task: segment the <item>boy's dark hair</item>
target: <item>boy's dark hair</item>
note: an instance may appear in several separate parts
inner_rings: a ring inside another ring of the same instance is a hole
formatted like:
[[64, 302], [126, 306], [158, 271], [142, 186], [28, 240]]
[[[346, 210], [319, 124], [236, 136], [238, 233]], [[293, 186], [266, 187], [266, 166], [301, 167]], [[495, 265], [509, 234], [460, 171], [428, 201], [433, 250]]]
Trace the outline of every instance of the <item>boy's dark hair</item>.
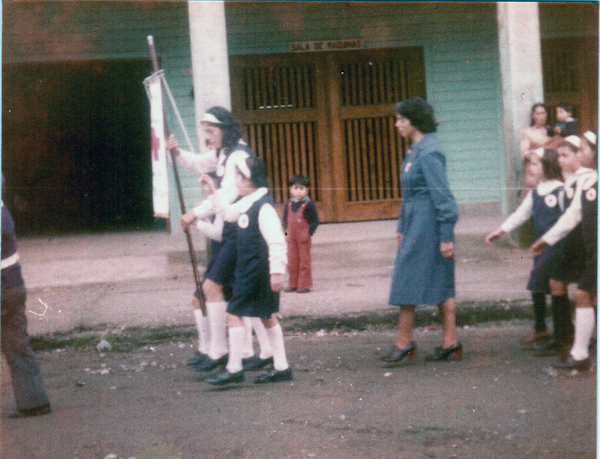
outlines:
[[290, 187], [294, 185], [300, 185], [305, 187], [309, 187], [309, 178], [308, 176], [298, 175], [294, 175], [290, 180], [288, 186]]
[[433, 107], [420, 97], [416, 97], [396, 103], [393, 108], [396, 113], [401, 116], [408, 119], [413, 127], [414, 127], [424, 134], [436, 132], [437, 123], [435, 120], [434, 111]]
[[245, 161], [248, 168], [251, 174], [250, 179], [254, 187], [256, 188], [269, 187], [268, 179], [267, 170], [265, 162], [261, 159], [255, 156], [249, 156]]
[[544, 177], [548, 180], [556, 179], [557, 180], [563, 181], [562, 171], [559, 165], [558, 160], [558, 155], [555, 150], [551, 149], [545, 149], [543, 156], [541, 160], [542, 164]]
[[561, 102], [555, 107], [557, 108], [561, 108], [570, 114], [574, 113], [573, 112], [573, 108], [571, 104], [567, 102]]
[[241, 126], [227, 109], [219, 106], [215, 106], [208, 109], [206, 113], [215, 116], [222, 124], [215, 124], [208, 122], [207, 124], [220, 128], [223, 132], [223, 147], [226, 153], [230, 153], [237, 145], [240, 139], [242, 139], [243, 133]]

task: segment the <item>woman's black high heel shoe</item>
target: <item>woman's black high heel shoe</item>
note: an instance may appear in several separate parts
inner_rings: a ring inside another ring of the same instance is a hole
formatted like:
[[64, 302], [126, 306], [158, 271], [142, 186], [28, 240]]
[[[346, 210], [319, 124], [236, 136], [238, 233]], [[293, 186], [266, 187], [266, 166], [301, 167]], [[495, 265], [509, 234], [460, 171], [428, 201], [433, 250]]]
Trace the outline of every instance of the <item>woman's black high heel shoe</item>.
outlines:
[[455, 360], [458, 361], [462, 360], [462, 355], [463, 351], [462, 344], [457, 341], [456, 343], [448, 348], [444, 348], [440, 346], [436, 348], [434, 353], [426, 356], [425, 361], [439, 361], [446, 360], [452, 355], [454, 355]]
[[394, 346], [388, 355], [382, 358], [381, 360], [387, 363], [397, 363], [401, 361], [404, 357], [408, 355], [410, 361], [415, 361], [417, 357], [417, 347], [415, 343], [411, 342], [406, 348], [400, 349], [398, 347]]

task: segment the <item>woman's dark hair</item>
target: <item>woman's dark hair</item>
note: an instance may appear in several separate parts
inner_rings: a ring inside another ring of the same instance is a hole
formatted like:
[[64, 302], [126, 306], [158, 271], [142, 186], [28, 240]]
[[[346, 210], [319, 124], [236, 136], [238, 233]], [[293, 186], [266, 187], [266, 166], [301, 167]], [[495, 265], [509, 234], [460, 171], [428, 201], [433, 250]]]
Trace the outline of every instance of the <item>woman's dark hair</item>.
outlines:
[[226, 154], [230, 153], [237, 145], [240, 139], [242, 139], [243, 134], [241, 126], [227, 109], [219, 106], [215, 106], [207, 110], [206, 113], [215, 116], [222, 124], [217, 124], [206, 122], [208, 124], [219, 128], [224, 132], [223, 141], [223, 146]]
[[548, 110], [545, 104], [543, 103], [535, 103], [532, 107], [530, 113], [531, 120], [530, 121], [530, 126], [532, 126], [536, 123], [535, 122], [532, 117], [533, 114], [538, 107], [543, 107], [546, 112], [548, 115]]
[[268, 179], [267, 170], [265, 162], [261, 159], [255, 156], [249, 156], [245, 161], [247, 165], [251, 175], [250, 179], [252, 183], [255, 188], [267, 187], [269, 186]]
[[435, 132], [437, 124], [435, 120], [433, 107], [420, 97], [416, 97], [396, 103], [393, 108], [396, 113], [401, 116], [408, 119], [413, 127], [414, 127], [424, 134]]
[[558, 160], [558, 155], [555, 150], [551, 149], [545, 149], [543, 156], [541, 160], [543, 171], [544, 177], [548, 180], [557, 179], [555, 180], [563, 181], [562, 171], [559, 165]]
[[294, 175], [290, 180], [288, 186], [290, 187], [297, 184], [305, 187], [309, 187], [309, 178], [308, 176], [300, 175]]

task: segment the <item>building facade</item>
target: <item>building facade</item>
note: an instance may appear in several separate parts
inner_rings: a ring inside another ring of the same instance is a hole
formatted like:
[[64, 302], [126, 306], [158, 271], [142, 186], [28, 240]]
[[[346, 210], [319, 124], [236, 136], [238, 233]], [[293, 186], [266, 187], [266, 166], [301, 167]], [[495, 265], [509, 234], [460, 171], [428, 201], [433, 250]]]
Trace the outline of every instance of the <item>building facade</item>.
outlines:
[[[527, 124], [530, 105], [543, 98], [551, 108], [565, 99], [573, 104], [582, 129], [597, 128], [598, 5], [594, 3], [566, 4], [537, 3], [519, 30], [512, 32], [502, 3], [336, 2], [224, 2], [224, 35], [220, 22], [202, 18], [206, 37], [222, 33], [229, 72], [222, 72], [230, 92], [230, 109], [243, 124], [248, 142], [267, 163], [276, 203], [286, 202], [288, 176], [299, 173], [311, 176], [311, 193], [325, 222], [395, 218], [401, 198], [398, 180], [400, 165], [408, 147], [395, 132], [392, 105], [406, 97], [423, 96], [434, 106], [439, 123], [437, 135], [446, 152], [451, 189], [461, 204], [492, 203], [511, 208], [509, 189], [519, 180], [514, 138]], [[195, 124], [198, 103], [210, 105], [210, 82], [200, 87], [192, 71], [207, 73], [212, 61], [193, 62], [191, 41], [203, 42], [202, 33], [190, 37], [191, 4], [182, 1], [66, 2], [13, 2], [3, 4], [3, 169], [20, 219], [25, 225], [52, 226], [67, 231], [74, 223], [89, 228], [147, 227], [152, 225], [148, 109], [141, 81], [151, 72], [146, 37], [153, 34], [163, 69], [193, 144], [201, 143]], [[542, 72], [535, 71], [529, 87], [511, 56], [519, 53], [520, 38], [538, 52]], [[192, 206], [201, 196], [195, 175], [181, 171], [187, 205]], [[179, 214], [177, 196], [173, 192], [171, 220], [175, 229]], [[181, 142], [184, 138], [171, 113], [171, 127]], [[227, 106], [222, 97], [214, 102]]]

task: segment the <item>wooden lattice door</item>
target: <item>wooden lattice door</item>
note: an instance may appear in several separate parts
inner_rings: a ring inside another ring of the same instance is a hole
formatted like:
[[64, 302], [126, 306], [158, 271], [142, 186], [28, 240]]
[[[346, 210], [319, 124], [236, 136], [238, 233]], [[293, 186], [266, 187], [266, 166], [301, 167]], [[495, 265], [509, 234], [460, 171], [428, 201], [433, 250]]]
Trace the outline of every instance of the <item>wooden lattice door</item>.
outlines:
[[336, 222], [395, 218], [400, 204], [399, 168], [407, 146], [397, 136], [392, 106], [397, 101], [425, 93], [422, 51], [417, 48], [406, 49], [349, 51], [345, 52], [236, 56], [231, 61], [233, 112], [243, 125], [249, 143], [259, 157], [267, 162], [274, 201], [282, 205], [288, 198], [287, 182], [293, 174], [309, 175], [311, 182], [311, 198], [315, 200], [322, 222]]

